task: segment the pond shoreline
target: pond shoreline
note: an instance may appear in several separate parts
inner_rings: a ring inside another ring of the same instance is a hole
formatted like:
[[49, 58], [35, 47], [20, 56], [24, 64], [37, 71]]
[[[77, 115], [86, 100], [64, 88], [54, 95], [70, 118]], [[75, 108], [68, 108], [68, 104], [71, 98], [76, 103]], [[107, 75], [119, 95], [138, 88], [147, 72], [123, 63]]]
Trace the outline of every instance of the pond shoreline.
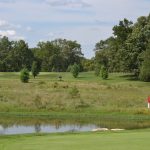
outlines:
[[66, 111], [60, 112], [56, 112], [52, 111], [54, 112], [0, 112], [0, 126], [2, 127], [1, 134], [15, 134], [20, 133], [18, 134], [41, 132], [49, 133], [56, 132], [69, 132], [67, 131], [76, 132], [80, 131], [82, 132], [87, 131], [91, 131], [94, 129], [98, 128], [119, 129], [131, 130], [136, 129], [143, 129], [150, 128], [150, 115], [132, 114], [128, 113], [112, 112], [113, 113], [107, 112], [64, 112]]
[[94, 118], [101, 119], [99, 118], [106, 119], [113, 119], [134, 120], [150, 120], [150, 114], [136, 114], [132, 113], [112, 112], [58, 112], [52, 111], [54, 112], [0, 112], [0, 117], [15, 117], [32, 118], [45, 118], [54, 119], [67, 119], [74, 118], [72, 119], [85, 118]]

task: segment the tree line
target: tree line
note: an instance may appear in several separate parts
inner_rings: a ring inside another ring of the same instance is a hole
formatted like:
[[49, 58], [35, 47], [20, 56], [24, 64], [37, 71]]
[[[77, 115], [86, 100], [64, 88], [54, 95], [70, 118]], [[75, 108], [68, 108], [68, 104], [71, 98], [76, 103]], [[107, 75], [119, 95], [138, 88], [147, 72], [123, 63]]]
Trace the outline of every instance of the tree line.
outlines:
[[39, 42], [35, 48], [29, 48], [27, 43], [23, 40], [17, 41], [11, 41], [6, 37], [2, 37], [0, 40], [0, 71], [3, 72], [15, 72], [19, 71], [23, 68], [28, 68], [26, 69], [31, 70], [32, 66], [33, 65], [37, 64], [39, 70], [42, 71], [59, 71], [57, 72], [63, 71], [67, 71], [71, 65], [77, 63], [83, 71], [82, 63], [85, 59], [83, 56], [81, 49], [81, 45], [76, 42], [77, 41], [72, 41], [64, 39], [59, 39], [52, 41], [43, 42]]
[[105, 40], [102, 40], [95, 45], [95, 59], [96, 65], [95, 69], [99, 71], [101, 67], [108, 68], [106, 69], [110, 72], [129, 72], [134, 73], [135, 76], [140, 79], [144, 81], [150, 81], [150, 15], [148, 16], [142, 16], [138, 18], [136, 24], [131, 21], [125, 18], [125, 19], [119, 22], [119, 24], [114, 26], [112, 30], [113, 30], [113, 36], [112, 36]]
[[27, 68], [30, 72], [36, 65], [38, 68], [37, 72], [42, 71], [49, 71], [60, 72], [71, 71], [71, 66], [77, 64], [80, 71], [91, 71], [95, 70], [95, 74], [98, 76], [101, 71], [101, 75], [105, 78], [109, 77], [108, 76], [108, 72], [129, 72], [133, 73], [138, 78], [144, 81], [150, 81], [150, 20], [150, 15], [146, 16], [142, 16], [137, 19], [136, 24], [126, 18], [120, 21], [119, 24], [113, 27], [113, 36], [109, 37], [108, 39], [99, 41], [95, 46], [95, 57], [88, 59], [84, 57], [81, 49], [81, 45], [77, 41], [73, 41], [64, 39], [57, 39], [53, 41], [39, 42], [35, 48], [29, 48], [27, 43], [23, 40], [17, 41], [11, 41], [6, 37], [0, 38], [0, 72], [15, 72], [19, 71], [23, 68]]

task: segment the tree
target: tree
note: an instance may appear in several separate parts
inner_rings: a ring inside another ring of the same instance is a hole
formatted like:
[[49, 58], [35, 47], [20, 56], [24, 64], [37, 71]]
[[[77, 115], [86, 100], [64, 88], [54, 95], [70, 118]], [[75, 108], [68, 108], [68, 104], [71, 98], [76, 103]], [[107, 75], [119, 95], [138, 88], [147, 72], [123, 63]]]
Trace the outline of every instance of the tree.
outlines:
[[71, 70], [71, 72], [74, 78], [77, 78], [79, 74], [80, 68], [78, 67], [80, 66], [75, 63], [72, 67]]
[[57, 39], [53, 41], [41, 42], [39, 42], [36, 50], [34, 50], [34, 54], [41, 60], [41, 67], [42, 71], [56, 71], [58, 72], [63, 71], [67, 71], [67, 69], [69, 65], [73, 65], [74, 63], [81, 64], [81, 60], [83, 55], [81, 51], [81, 45], [76, 42], [77, 41], [72, 41], [64, 39]]
[[[140, 67], [143, 60], [140, 58], [141, 54], [145, 52], [148, 46], [148, 42], [150, 38], [150, 22], [150, 18], [148, 17], [139, 17], [136, 23], [134, 24], [132, 33], [128, 38], [126, 41], [126, 54], [124, 56], [125, 59], [124, 60], [126, 67], [130, 72], [134, 72], [134, 70], [138, 70], [136, 71], [140, 72]], [[137, 74], [138, 76], [140, 75], [138, 74]]]
[[130, 72], [135, 74], [138, 78], [143, 59], [141, 59], [141, 55], [145, 52], [148, 47], [148, 45], [150, 37], [150, 15], [147, 17], [143, 16], [138, 18], [136, 23], [133, 24], [132, 21], [128, 21], [127, 19], [123, 19], [125, 20], [119, 22], [119, 24], [113, 27], [113, 32], [114, 36], [102, 41], [98, 42], [95, 46], [95, 58], [96, 62], [107, 67], [110, 72]]
[[[88, 59], [84, 58], [81, 60], [81, 63], [82, 71], [93, 71], [95, 67], [94, 62], [94, 60], [95, 58]], [[80, 69], [80, 71], [81, 71], [81, 70]]]
[[132, 31], [132, 26], [133, 22], [128, 20], [128, 19], [125, 18], [124, 20], [119, 22], [119, 25], [114, 26], [113, 29], [114, 33], [113, 31], [114, 36], [116, 36], [117, 41], [121, 44], [123, 44], [127, 39], [130, 33], [131, 35]]
[[144, 61], [143, 60], [142, 65], [140, 71], [140, 76], [139, 76], [142, 81], [144, 81], [149, 82], [150, 80], [150, 49], [147, 49], [145, 53], [144, 54], [144, 59], [143, 57]]
[[31, 71], [34, 78], [39, 74], [39, 72], [38, 63], [35, 61], [33, 61]]
[[12, 44], [11, 40], [10, 42], [8, 38], [4, 36], [5, 37], [0, 38], [0, 71], [4, 72], [7, 71], [13, 71], [13, 67], [11, 66], [10, 55], [12, 48]]
[[13, 42], [13, 47], [11, 53], [12, 65], [14, 69], [14, 71], [19, 71], [23, 68], [28, 68], [26, 69], [31, 70], [31, 68], [33, 60], [33, 54], [31, 50], [32, 49], [29, 49], [28, 45], [24, 40], [21, 40]]
[[63, 67], [65, 72], [66, 71], [67, 71], [69, 65], [73, 65], [75, 63], [79, 64], [80, 66], [83, 55], [81, 50], [81, 46], [78, 42], [77, 44], [77, 41], [73, 41], [64, 39], [57, 39], [51, 42], [54, 44], [54, 45], [59, 47], [60, 49], [59, 55], [60, 53], [60, 55], [63, 59], [63, 63], [60, 63], [64, 65]]
[[103, 65], [108, 67], [110, 71], [117, 71], [118, 67], [118, 61], [120, 60], [116, 59], [118, 49], [117, 47], [117, 43], [114, 37], [109, 37], [111, 38], [106, 39], [106, 41], [101, 41], [97, 43], [96, 42], [95, 49], [95, 61], [96, 63], [101, 65], [102, 67]]
[[0, 39], [0, 71], [8, 72], [11, 71], [19, 71], [23, 68], [25, 67], [30, 70], [31, 68], [32, 63], [33, 59], [33, 54], [31, 50], [29, 49], [28, 44], [23, 40], [15, 41], [11, 41], [7, 38], [9, 37], [3, 37], [1, 38]]
[[20, 80], [24, 83], [28, 83], [29, 79], [29, 72], [27, 68], [25, 68], [21, 70], [20, 75]]
[[6, 37], [0, 37], [0, 71], [5, 71], [3, 72], [10, 71], [19, 71], [23, 68], [28, 68], [26, 69], [31, 70], [33, 61], [37, 61], [38, 64], [38, 68], [43, 71], [58, 71], [56, 72], [67, 71], [68, 65], [72, 65], [75, 63], [80, 64], [82, 70], [82, 65], [81, 60], [83, 59], [83, 55], [81, 51], [81, 45], [74, 41], [63, 39], [57, 39], [53, 41], [41, 42], [38, 43], [37, 47], [33, 48], [29, 48], [27, 43], [23, 40], [15, 41], [11, 41]]

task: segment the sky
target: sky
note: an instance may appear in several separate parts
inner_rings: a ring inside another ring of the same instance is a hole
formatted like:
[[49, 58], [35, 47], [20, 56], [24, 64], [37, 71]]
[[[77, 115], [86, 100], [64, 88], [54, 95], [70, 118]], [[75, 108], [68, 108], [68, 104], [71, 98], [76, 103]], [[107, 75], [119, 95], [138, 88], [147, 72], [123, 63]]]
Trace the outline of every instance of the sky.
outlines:
[[44, 41], [53, 40], [59, 38], [64, 38], [70, 40], [75, 40], [82, 45], [82, 51], [85, 57], [90, 58], [94, 56], [94, 52], [93, 50], [96, 43], [109, 37], [113, 34], [112, 29], [113, 26], [118, 24], [120, 20], [126, 18], [135, 22], [139, 16], [147, 16], [150, 12], [150, 0], [0, 0], [0, 35], [9, 37], [12, 40], [18, 40], [22, 39], [29, 43], [29, 47], [35, 47], [39, 41]]

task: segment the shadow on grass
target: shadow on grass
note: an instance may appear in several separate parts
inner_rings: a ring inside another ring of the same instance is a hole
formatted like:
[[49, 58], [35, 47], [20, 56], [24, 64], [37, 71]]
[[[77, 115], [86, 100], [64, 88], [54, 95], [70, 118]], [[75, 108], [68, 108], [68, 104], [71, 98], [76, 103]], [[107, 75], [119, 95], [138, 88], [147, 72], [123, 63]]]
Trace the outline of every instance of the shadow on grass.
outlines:
[[80, 76], [78, 77], [76, 78], [78, 79], [87, 79], [89, 77]]
[[129, 75], [122, 75], [118, 77], [123, 78], [126, 80], [131, 81], [139, 81], [139, 79], [137, 78], [138, 77], [132, 74]]

